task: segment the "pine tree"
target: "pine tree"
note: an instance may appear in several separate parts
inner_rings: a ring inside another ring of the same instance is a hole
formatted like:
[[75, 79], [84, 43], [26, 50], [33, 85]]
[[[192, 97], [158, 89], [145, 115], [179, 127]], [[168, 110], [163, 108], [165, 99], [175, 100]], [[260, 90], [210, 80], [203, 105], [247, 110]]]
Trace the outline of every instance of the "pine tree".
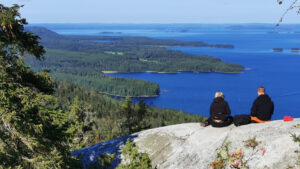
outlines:
[[68, 129], [67, 133], [71, 135], [73, 139], [72, 142], [72, 150], [81, 148], [87, 144], [90, 138], [90, 137], [87, 133], [87, 132], [92, 130], [91, 125], [93, 124], [87, 120], [90, 118], [86, 115], [89, 113], [88, 108], [88, 106], [81, 101], [78, 100], [80, 99], [76, 96], [74, 100], [70, 106], [70, 110], [68, 113], [68, 117], [69, 121], [71, 124], [69, 128]]
[[135, 113], [134, 111], [132, 102], [130, 97], [126, 97], [122, 105], [121, 106], [121, 112], [122, 112], [121, 116], [125, 117], [124, 123], [123, 126], [123, 132], [124, 134], [128, 134], [132, 133], [132, 132], [134, 125], [134, 119]]
[[143, 100], [142, 100], [136, 105], [135, 110], [135, 126], [134, 130], [136, 130], [133, 132], [137, 132], [142, 130], [146, 128], [148, 128], [146, 120], [147, 111], [147, 107]]
[[117, 169], [152, 169], [151, 160], [148, 154], [146, 153], [142, 153], [138, 152], [138, 147], [134, 144], [136, 143], [132, 142], [128, 139], [126, 143], [122, 148], [121, 152], [122, 152], [123, 159], [125, 162], [125, 163], [118, 166]]
[[0, 3], [0, 98], [0, 168], [76, 168], [76, 166], [72, 166], [73, 162], [69, 152], [69, 145], [72, 140], [71, 136], [67, 131], [70, 125], [67, 114], [58, 107], [56, 99], [52, 97], [53, 87], [51, 79], [47, 72], [39, 74], [32, 72], [29, 67], [25, 67], [23, 56], [27, 54], [35, 57], [41, 60], [45, 51], [43, 47], [39, 45], [39, 37], [24, 31], [24, 25], [27, 24], [25, 19], [20, 17], [19, 10], [20, 6], [16, 5], [7, 8]]

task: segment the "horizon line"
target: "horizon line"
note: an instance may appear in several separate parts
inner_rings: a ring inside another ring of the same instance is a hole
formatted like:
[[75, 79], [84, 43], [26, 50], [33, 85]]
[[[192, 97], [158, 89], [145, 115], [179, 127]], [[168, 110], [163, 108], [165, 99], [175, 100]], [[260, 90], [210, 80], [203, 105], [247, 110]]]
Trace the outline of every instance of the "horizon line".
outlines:
[[28, 23], [28, 25], [33, 24], [159, 24], [163, 25], [170, 24], [276, 24], [282, 25], [293, 24], [299, 24], [300, 26], [300, 23], [293, 22], [287, 23], [268, 22], [246, 22], [236, 23], [232, 22], [224, 23], [195, 23], [197, 22], [193, 23], [176, 22], [172, 23], [173, 22], [168, 23], [150, 22], [43, 22], [35, 22], [33, 23]]

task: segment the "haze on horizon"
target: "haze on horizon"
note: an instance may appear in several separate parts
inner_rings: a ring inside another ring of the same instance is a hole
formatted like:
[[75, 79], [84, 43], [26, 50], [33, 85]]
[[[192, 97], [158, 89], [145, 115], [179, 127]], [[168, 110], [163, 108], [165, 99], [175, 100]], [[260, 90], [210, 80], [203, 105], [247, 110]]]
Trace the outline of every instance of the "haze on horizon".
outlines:
[[[278, 5], [277, 0], [186, 0], [188, 1], [180, 0], [111, 0], [107, 1], [101, 0], [85, 0], [84, 2], [79, 0], [20, 0], [0, 0], [0, 3], [9, 6], [16, 3], [16, 4], [25, 5], [21, 10], [21, 15], [26, 18], [29, 23], [277, 23], [281, 16], [288, 7], [292, 0], [286, 0], [283, 5]], [[284, 23], [300, 23], [300, 16], [296, 14], [296, 11], [290, 11], [284, 19]]]

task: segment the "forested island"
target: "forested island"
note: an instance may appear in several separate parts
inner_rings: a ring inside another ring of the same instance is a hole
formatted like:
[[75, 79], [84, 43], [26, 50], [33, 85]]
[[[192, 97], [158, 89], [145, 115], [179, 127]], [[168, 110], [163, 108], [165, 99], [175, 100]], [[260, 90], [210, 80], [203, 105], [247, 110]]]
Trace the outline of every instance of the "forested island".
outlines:
[[152, 82], [106, 76], [103, 72], [110, 71], [125, 73], [153, 71], [151, 72], [160, 72], [171, 73], [183, 71], [196, 72], [215, 72], [238, 73], [245, 68], [241, 65], [226, 63], [219, 59], [203, 55], [201, 56], [188, 54], [178, 51], [165, 49], [168, 46], [188, 46], [205, 47], [228, 48], [235, 48], [231, 45], [224, 45], [220, 44], [214, 45], [206, 44], [202, 42], [182, 41], [172, 40], [154, 39], [146, 37], [103, 36], [67, 36], [61, 35], [42, 27], [27, 27], [25, 31], [33, 32], [41, 37], [41, 44], [45, 46], [46, 50], [45, 60], [41, 61], [36, 60], [30, 57], [26, 57], [26, 63], [30, 65], [34, 71], [41, 71], [45, 69], [51, 70], [50, 74], [55, 78], [59, 80], [70, 81], [85, 87], [98, 90], [100, 92], [107, 93], [112, 95], [129, 96], [155, 96], [159, 94], [160, 90], [158, 84]]

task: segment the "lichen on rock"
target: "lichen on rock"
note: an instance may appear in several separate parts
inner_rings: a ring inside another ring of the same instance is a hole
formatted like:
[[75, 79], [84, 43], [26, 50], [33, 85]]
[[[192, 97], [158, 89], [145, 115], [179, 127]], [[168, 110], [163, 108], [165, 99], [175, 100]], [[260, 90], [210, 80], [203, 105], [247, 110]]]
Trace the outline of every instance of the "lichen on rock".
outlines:
[[[217, 159], [217, 154], [216, 150], [224, 145], [228, 142], [231, 142], [229, 150], [229, 155], [238, 152], [242, 152], [242, 159], [247, 165], [249, 169], [267, 168], [274, 169], [279, 169], [292, 167], [296, 169], [299, 161], [298, 153], [300, 149], [299, 143], [294, 141], [290, 134], [300, 135], [300, 129], [296, 126], [300, 123], [300, 119], [296, 119], [290, 122], [285, 122], [281, 120], [260, 124], [253, 124], [237, 127], [233, 125], [224, 128], [202, 127], [197, 123], [189, 123], [169, 126], [142, 131], [133, 135], [132, 140], [139, 146], [139, 151], [148, 153], [152, 161], [152, 166], [161, 169], [203, 169], [212, 168], [211, 163]], [[247, 140], [254, 147], [247, 147]], [[97, 146], [92, 147], [94, 154], [97, 150]], [[87, 156], [90, 154], [86, 153], [83, 155]], [[121, 144], [114, 144], [120, 147]], [[117, 147], [115, 150], [119, 150]]]

